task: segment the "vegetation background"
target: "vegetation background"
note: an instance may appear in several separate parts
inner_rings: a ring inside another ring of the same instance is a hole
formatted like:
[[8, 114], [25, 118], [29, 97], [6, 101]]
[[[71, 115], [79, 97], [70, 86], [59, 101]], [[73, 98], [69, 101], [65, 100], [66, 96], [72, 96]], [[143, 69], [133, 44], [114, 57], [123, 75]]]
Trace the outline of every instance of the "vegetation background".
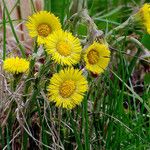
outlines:
[[[80, 106], [71, 111], [55, 108], [54, 104], [48, 104], [45, 92], [47, 83], [45, 82], [46, 74], [40, 76], [32, 75], [28, 80], [36, 79], [32, 84], [27, 97], [33, 103], [26, 108], [26, 113], [17, 113], [21, 106], [20, 101], [21, 93], [20, 88], [25, 85], [22, 81], [16, 91], [12, 92], [10, 88], [10, 84], [12, 77], [6, 74], [2, 68], [2, 63], [5, 58], [16, 54], [20, 55], [20, 49], [25, 49], [26, 53], [30, 58], [34, 49], [36, 51], [33, 40], [29, 37], [24, 24], [27, 17], [36, 11], [42, 10], [46, 10], [50, 11], [60, 18], [63, 28], [70, 31], [84, 41], [87, 36], [95, 36], [90, 33], [90, 27], [86, 19], [81, 17], [74, 17], [74, 14], [78, 13], [85, 8], [88, 10], [89, 15], [98, 27], [98, 29], [103, 31], [105, 36], [110, 31], [122, 23], [126, 20], [144, 4], [150, 0], [2, 0], [0, 3], [0, 60], [1, 67], [0, 72], [0, 149], [26, 150], [29, 149], [42, 149], [46, 150], [51, 149], [58, 150], [62, 149], [69, 150], [76, 150], [74, 149], [84, 150], [146, 150], [150, 149], [150, 68], [149, 55], [143, 49], [149, 52], [150, 48], [150, 36], [134, 25], [125, 27], [118, 32], [113, 32], [111, 37], [107, 39], [109, 45], [111, 50], [111, 61], [107, 70], [101, 76], [89, 76], [90, 89], [83, 102]], [[39, 53], [35, 57], [38, 62], [35, 69], [41, 64], [43, 59]], [[36, 97], [34, 94], [35, 90], [37, 94]], [[43, 80], [44, 83], [39, 82]]]

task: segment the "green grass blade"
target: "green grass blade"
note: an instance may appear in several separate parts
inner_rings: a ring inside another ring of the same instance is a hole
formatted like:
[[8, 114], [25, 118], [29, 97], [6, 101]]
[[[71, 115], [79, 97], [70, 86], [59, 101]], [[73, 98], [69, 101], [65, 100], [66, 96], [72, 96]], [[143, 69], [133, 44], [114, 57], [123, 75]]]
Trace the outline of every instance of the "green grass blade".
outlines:
[[6, 15], [7, 13], [8, 20], [10, 24], [12, 32], [19, 47], [23, 58], [26, 58], [25, 51], [24, 52], [24, 47], [21, 45], [16, 33], [11, 19], [8, 9], [4, 0], [3, 1], [3, 3], [6, 10]]
[[31, 0], [31, 3], [33, 11], [36, 12], [36, 11], [33, 0]]
[[88, 98], [89, 97], [85, 96], [84, 103], [84, 114], [85, 120], [84, 118], [85, 123], [84, 126], [85, 124], [84, 130], [85, 128], [84, 132], [85, 131], [84, 137], [85, 141], [85, 150], [89, 150], [90, 146], [89, 139], [89, 135], [88, 128], [89, 130], [88, 123], [89, 123], [88, 116], [87, 108]]
[[10, 138], [9, 134], [10, 136], [8, 128], [6, 125], [6, 131], [7, 143], [7, 150], [11, 150], [10, 145], [9, 141], [10, 143]]
[[29, 137], [26, 131], [24, 129], [23, 136], [22, 140], [23, 138], [22, 143], [22, 150], [27, 150], [28, 140]]
[[0, 142], [3, 149], [4, 146], [4, 137], [2, 132], [2, 128], [0, 126]]
[[44, 0], [44, 10], [51, 11], [51, 0]]
[[3, 60], [5, 60], [6, 56], [6, 19], [5, 12], [5, 8], [4, 6], [3, 13]]
[[135, 98], [136, 98], [142, 103], [144, 103], [144, 105], [148, 112], [150, 112], [150, 110], [149, 106], [145, 103], [144, 102], [142, 98], [135, 92], [134, 92], [132, 88], [131, 88], [118, 76], [115, 72], [111, 70], [112, 73], [125, 85], [132, 93], [133, 95], [134, 93]]
[[75, 136], [75, 138], [77, 142], [78, 146], [78, 150], [83, 150], [83, 149], [80, 137], [77, 131], [76, 126], [71, 114], [70, 115], [70, 119], [71, 123]]

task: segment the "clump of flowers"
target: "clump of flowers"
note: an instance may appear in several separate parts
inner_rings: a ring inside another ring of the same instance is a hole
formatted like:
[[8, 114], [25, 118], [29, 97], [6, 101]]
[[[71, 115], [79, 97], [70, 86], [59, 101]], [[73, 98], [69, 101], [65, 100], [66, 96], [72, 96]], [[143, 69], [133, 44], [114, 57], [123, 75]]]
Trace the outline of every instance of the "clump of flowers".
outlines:
[[[57, 107], [62, 107], [68, 109], [72, 109], [81, 103], [83, 99], [85, 93], [88, 89], [88, 82], [82, 71], [85, 68], [91, 72], [98, 74], [102, 73], [108, 65], [110, 58], [110, 52], [108, 48], [105, 44], [94, 42], [86, 49], [85, 48], [85, 53], [82, 52], [82, 48], [80, 40], [69, 32], [61, 30], [61, 25], [59, 19], [53, 14], [49, 12], [45, 11], [41, 11], [32, 15], [27, 21], [26, 25], [29, 31], [30, 37], [37, 37], [36, 42], [37, 40], [38, 46], [42, 45], [45, 51], [46, 55], [46, 60], [50, 59], [54, 61], [53, 67], [57, 70], [57, 73], [54, 73], [50, 80], [49, 87], [48, 85], [47, 92], [48, 98], [50, 102], [55, 102]], [[9, 72], [15, 74], [26, 72], [29, 68], [29, 63], [26, 59], [15, 57], [17, 58], [7, 58], [4, 62], [4, 69]], [[40, 72], [42, 69], [45, 73], [45, 70], [46, 69], [40, 68]], [[58, 64], [60, 69], [58, 72], [57, 68]]]
[[[48, 92], [49, 100], [56, 103], [56, 106], [71, 109], [80, 104], [83, 99], [84, 94], [87, 90], [88, 84], [86, 78], [82, 75], [82, 71], [78, 69], [74, 69], [73, 66], [80, 63], [81, 56], [82, 50], [80, 40], [71, 33], [67, 31], [63, 31], [60, 24], [59, 19], [52, 14], [45, 11], [40, 12], [35, 14], [31, 17], [30, 17], [26, 24], [29, 30], [29, 34], [33, 37], [38, 36], [37, 43], [40, 44], [44, 44], [45, 50], [50, 57], [56, 64], [60, 64], [64, 68], [59, 73], [55, 73], [51, 79], [50, 78], [50, 83], [48, 87]], [[84, 59], [86, 64], [85, 68], [91, 72], [99, 74], [103, 72], [107, 66], [109, 62], [110, 58], [110, 51], [106, 45], [95, 42], [90, 46], [89, 46], [85, 52]], [[72, 68], [65, 68], [67, 66]]]
[[143, 5], [135, 16], [136, 20], [143, 26], [144, 26], [144, 27], [150, 35], [150, 4], [147, 3]]
[[55, 102], [56, 102], [56, 106], [65, 108], [70, 109], [74, 108], [75, 106], [80, 104], [83, 98], [84, 94], [84, 92], [86, 92], [88, 88], [88, 84], [86, 78], [82, 75], [82, 71], [78, 69], [71, 68], [67, 68], [63, 70], [62, 69], [59, 73], [55, 73], [51, 79], [50, 80], [50, 85], [48, 86], [48, 90], [49, 100]]
[[29, 69], [29, 61], [28, 61], [25, 59], [17, 57], [11, 57], [13, 58], [8, 58], [4, 61], [4, 65], [3, 66], [4, 70], [5, 70], [10, 73], [14, 74], [18, 74], [27, 72]]
[[53, 14], [49, 12], [45, 11], [42, 11], [38, 12], [29, 17], [27, 22], [26, 25], [29, 31], [29, 35], [32, 37], [37, 37], [37, 41], [39, 45], [42, 44], [44, 44], [46, 40], [49, 36], [51, 34], [55, 31], [56, 31], [61, 29], [61, 25], [59, 19]]

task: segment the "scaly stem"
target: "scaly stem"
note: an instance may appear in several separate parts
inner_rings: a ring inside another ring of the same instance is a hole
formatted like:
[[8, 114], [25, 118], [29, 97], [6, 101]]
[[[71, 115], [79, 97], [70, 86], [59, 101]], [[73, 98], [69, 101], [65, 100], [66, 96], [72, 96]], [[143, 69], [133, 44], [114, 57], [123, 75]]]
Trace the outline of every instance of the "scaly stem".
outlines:
[[[25, 103], [27, 97], [26, 95], [28, 94], [28, 92], [29, 88], [31, 84], [31, 80], [30, 79], [34, 76], [34, 72], [35, 58], [33, 58], [32, 60], [31, 58], [29, 72], [27, 77], [26, 80], [25, 85], [24, 92], [23, 96], [24, 94], [23, 99]], [[38, 49], [37, 43], [35, 43], [34, 52], [35, 53], [37, 53]]]
[[98, 29], [92, 18], [89, 16], [88, 11], [87, 9], [83, 9], [79, 14], [79, 17], [85, 21], [88, 27], [89, 33], [89, 35], [88, 44], [86, 44], [87, 46], [91, 44], [96, 40], [100, 41], [103, 40], [104, 40], [104, 36], [103, 31], [99, 30]]

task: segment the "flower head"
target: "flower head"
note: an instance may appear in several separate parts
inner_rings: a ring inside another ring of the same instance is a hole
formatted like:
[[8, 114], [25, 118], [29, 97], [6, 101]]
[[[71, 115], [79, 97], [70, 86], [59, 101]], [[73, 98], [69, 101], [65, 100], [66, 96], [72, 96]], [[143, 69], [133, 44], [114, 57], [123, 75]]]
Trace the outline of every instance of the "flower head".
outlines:
[[83, 75], [82, 76], [82, 71], [81, 71], [77, 69], [69, 68], [65, 68], [67, 69], [62, 70], [58, 73], [54, 74], [52, 78], [50, 80], [50, 84], [48, 87], [48, 92], [49, 100], [55, 102], [57, 107], [61, 107], [65, 108], [70, 109], [74, 108], [75, 106], [80, 104], [83, 99], [84, 92], [86, 92], [88, 88], [88, 84], [87, 81]]
[[84, 59], [86, 63], [86, 68], [92, 72], [98, 74], [103, 72], [108, 65], [110, 58], [109, 59], [110, 55], [110, 52], [106, 45], [95, 42], [87, 48], [84, 56]]
[[26, 59], [15, 57], [11, 57], [13, 58], [7, 58], [4, 62], [3, 66], [4, 70], [5, 70], [10, 73], [15, 74], [23, 73], [27, 71], [28, 71], [29, 67], [29, 61], [26, 60]]
[[46, 50], [48, 54], [52, 55], [52, 59], [57, 63], [62, 65], [66, 65], [70, 66], [78, 63], [80, 59], [81, 50], [82, 50], [79, 39], [75, 37], [69, 32], [65, 32], [61, 30], [53, 33], [49, 38], [46, 43]]
[[39, 45], [41, 44], [45, 44], [45, 40], [49, 37], [50, 34], [57, 30], [60, 30], [61, 29], [61, 25], [59, 19], [53, 14], [49, 12], [45, 11], [42, 11], [38, 12], [29, 17], [27, 22], [26, 25], [29, 31], [30, 36], [33, 37], [37, 37], [37, 41]]
[[143, 5], [143, 6], [135, 16], [136, 20], [139, 22], [140, 22], [140, 24], [144, 25], [144, 26], [149, 34], [150, 34], [150, 4], [147, 3]]

